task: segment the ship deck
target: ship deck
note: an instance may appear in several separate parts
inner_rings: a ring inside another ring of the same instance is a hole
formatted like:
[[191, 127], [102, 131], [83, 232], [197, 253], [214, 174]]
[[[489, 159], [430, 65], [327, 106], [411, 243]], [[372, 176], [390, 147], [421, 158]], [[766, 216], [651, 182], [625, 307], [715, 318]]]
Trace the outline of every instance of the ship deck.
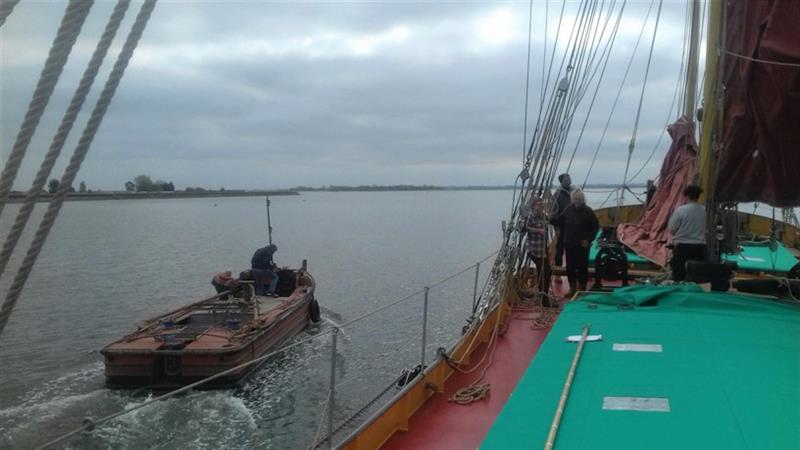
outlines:
[[[516, 311], [509, 316], [505, 333], [499, 338], [492, 355], [492, 362], [480, 383], [489, 383], [491, 387], [489, 395], [485, 398], [467, 405], [452, 403], [447, 400], [457, 391], [467, 386], [480, 376], [482, 369], [466, 374], [456, 371], [445, 383], [444, 392], [433, 396], [410, 418], [408, 426], [409, 432], [396, 432], [382, 448], [394, 450], [414, 448], [435, 449], [460, 449], [477, 448], [491, 427], [493, 422], [505, 405], [523, 374], [547, 335], [549, 329], [533, 329], [532, 322], [535, 313]], [[564, 282], [553, 282], [553, 292], [563, 297], [569, 287], [564, 276]], [[470, 360], [474, 362], [480, 361], [487, 351], [487, 344], [483, 344], [472, 353]]]
[[733, 293], [706, 293], [691, 285], [667, 287], [637, 286], [612, 294], [591, 294], [567, 304], [480, 447], [487, 449], [515, 449], [543, 447], [577, 346], [564, 340], [568, 336], [580, 335], [584, 325], [591, 324], [591, 335], [602, 334], [602, 341], [585, 343], [555, 442], [555, 449], [629, 449], [718, 448], [735, 449], [800, 448], [800, 409], [797, 405], [800, 398], [800, 305]]

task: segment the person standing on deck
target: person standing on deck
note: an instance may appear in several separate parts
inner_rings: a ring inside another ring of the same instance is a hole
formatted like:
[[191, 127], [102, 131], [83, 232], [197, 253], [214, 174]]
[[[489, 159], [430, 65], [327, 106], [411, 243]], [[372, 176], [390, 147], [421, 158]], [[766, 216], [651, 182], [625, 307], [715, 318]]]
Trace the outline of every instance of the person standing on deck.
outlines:
[[551, 215], [551, 222], [556, 228], [556, 248], [554, 264], [557, 266], [563, 266], [564, 243], [563, 242], [563, 227], [557, 224], [562, 223], [562, 216], [570, 205], [571, 201], [571, 178], [569, 174], [563, 173], [557, 177], [560, 185], [556, 192], [555, 197], [554, 210]]
[[[539, 196], [533, 196], [530, 201], [529, 206], [531, 210], [526, 220], [527, 242], [527, 251], [528, 255], [535, 264], [537, 271], [537, 290], [545, 295], [550, 291], [551, 270], [547, 252], [547, 234], [548, 222], [544, 213], [544, 202]], [[551, 306], [548, 297], [542, 296], [542, 302], [545, 307]]]
[[693, 260], [706, 260], [705, 223], [705, 208], [699, 204], [698, 199], [703, 190], [698, 186], [693, 184], [686, 187], [683, 192], [687, 199], [687, 203], [675, 209], [669, 220], [668, 226], [672, 235], [673, 255], [671, 262], [673, 281], [684, 281], [686, 274], [686, 262]]
[[[256, 295], [267, 295], [277, 297], [276, 291], [278, 280], [278, 276], [275, 272], [276, 265], [273, 260], [274, 253], [277, 252], [277, 246], [271, 244], [265, 247], [260, 248], [255, 252], [251, 260], [251, 266], [254, 275]], [[268, 287], [265, 293], [266, 277], [270, 277]]]
[[593, 210], [585, 204], [585, 198], [583, 192], [579, 190], [574, 190], [571, 195], [571, 203], [561, 217], [560, 225], [562, 230], [562, 238], [566, 255], [566, 266], [570, 289], [566, 297], [572, 297], [577, 290], [585, 291], [587, 287], [589, 254], [591, 244], [598, 232], [599, 228], [598, 220]]

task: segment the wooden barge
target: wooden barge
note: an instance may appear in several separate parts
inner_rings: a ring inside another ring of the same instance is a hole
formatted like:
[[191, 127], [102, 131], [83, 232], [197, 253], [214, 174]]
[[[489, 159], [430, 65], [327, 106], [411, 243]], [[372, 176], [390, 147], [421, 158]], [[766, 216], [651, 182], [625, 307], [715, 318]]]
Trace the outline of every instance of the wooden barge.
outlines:
[[[106, 385], [111, 388], [132, 388], [145, 387], [157, 390], [172, 390], [233, 368], [264, 355], [306, 328], [310, 321], [319, 321], [319, 306], [314, 298], [315, 280], [305, 269], [285, 269], [279, 271], [278, 297], [255, 296], [252, 281], [246, 281], [247, 275], [243, 274], [241, 286], [185, 306], [147, 321], [134, 332], [102, 348], [105, 363]], [[203, 385], [204, 389], [235, 387], [257, 368], [257, 364], [242, 368]]]

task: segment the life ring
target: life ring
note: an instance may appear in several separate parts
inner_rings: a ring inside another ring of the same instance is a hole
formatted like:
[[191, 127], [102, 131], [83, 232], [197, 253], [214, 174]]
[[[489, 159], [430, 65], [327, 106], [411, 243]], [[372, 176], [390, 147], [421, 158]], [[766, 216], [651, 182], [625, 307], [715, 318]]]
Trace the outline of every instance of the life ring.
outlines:
[[312, 298], [308, 305], [308, 311], [310, 319], [313, 323], [318, 323], [321, 319], [321, 315], [319, 303], [318, 304], [317, 300]]

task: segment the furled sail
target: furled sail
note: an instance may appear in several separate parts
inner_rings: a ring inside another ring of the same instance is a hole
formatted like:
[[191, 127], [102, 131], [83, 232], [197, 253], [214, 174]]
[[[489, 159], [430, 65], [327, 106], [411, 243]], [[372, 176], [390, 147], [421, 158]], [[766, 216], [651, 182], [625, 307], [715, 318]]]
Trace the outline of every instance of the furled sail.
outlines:
[[672, 143], [663, 161], [656, 190], [643, 215], [638, 223], [628, 223], [620, 224], [617, 230], [618, 238], [640, 256], [664, 267], [668, 260], [668, 252], [666, 246], [669, 242], [668, 220], [674, 209], [684, 203], [683, 190], [692, 180], [695, 170], [698, 147], [694, 137], [694, 124], [686, 117], [682, 117], [667, 128], [672, 139]]
[[765, 202], [777, 207], [800, 206], [800, 0], [765, 0], [728, 2], [725, 7], [725, 51], [721, 83], [724, 87], [724, 99], [721, 147], [715, 173], [716, 184], [715, 197], [716, 201], [747, 202]]

